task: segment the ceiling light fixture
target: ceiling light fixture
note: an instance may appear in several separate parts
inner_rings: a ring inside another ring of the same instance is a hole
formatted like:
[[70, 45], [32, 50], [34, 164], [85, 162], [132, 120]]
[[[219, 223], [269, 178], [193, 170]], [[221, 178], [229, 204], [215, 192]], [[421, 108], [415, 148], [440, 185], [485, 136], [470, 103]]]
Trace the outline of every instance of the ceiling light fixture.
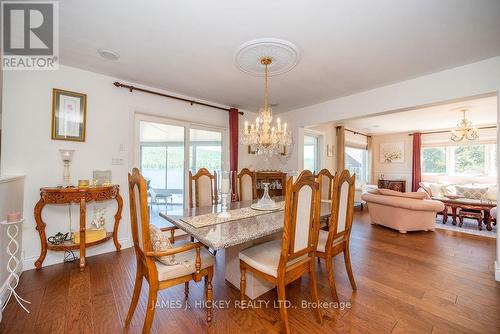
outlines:
[[270, 57], [266, 56], [260, 59], [260, 63], [264, 68], [264, 107], [260, 109], [254, 124], [250, 124], [245, 120], [244, 129], [241, 140], [244, 145], [249, 145], [251, 150], [259, 155], [278, 156], [287, 156], [289, 153], [289, 148], [292, 143], [292, 136], [290, 131], [287, 127], [286, 123], [282, 126], [280, 118], [277, 118], [276, 125], [272, 124], [273, 117], [271, 108], [268, 101], [268, 68], [274, 60]]
[[120, 55], [112, 50], [102, 48], [97, 50], [100, 56], [108, 60], [115, 61], [117, 61], [120, 57]]
[[462, 114], [462, 118], [458, 123], [456, 128], [452, 130], [452, 133], [450, 139], [455, 142], [459, 142], [465, 140], [473, 141], [479, 138], [478, 129], [473, 126], [472, 122], [466, 118], [466, 112], [469, 110], [464, 108], [459, 110]]

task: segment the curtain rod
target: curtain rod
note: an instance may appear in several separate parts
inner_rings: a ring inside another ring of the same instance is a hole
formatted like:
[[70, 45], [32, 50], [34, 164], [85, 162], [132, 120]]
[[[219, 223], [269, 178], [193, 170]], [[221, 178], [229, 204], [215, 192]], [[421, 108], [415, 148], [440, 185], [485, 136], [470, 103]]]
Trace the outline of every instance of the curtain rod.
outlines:
[[[182, 101], [190, 103], [191, 105], [195, 104], [213, 108], [226, 111], [230, 111], [232, 109], [228, 108], [220, 107], [218, 106], [202, 102], [187, 99], [175, 96], [154, 91], [136, 87], [129, 85], [123, 84], [119, 82], [114, 82], [113, 85], [120, 88], [127, 88], [131, 93], [135, 90], [151, 94], [165, 97]], [[244, 113], [240, 111], [237, 112], [241, 115], [244, 115]]]
[[[364, 136], [368, 138], [370, 138], [373, 136], [365, 134], [360, 132], [349, 129], [344, 127], [344, 131], [347, 131], [352, 133], [356, 135], [360, 135]], [[342, 126], [337, 126], [337, 128], [339, 128]]]
[[[450, 133], [453, 131], [449, 130], [441, 130], [439, 131], [421, 132], [421, 135], [435, 134]], [[482, 127], [478, 127], [477, 129], [479, 130], [490, 129], [495, 129], [498, 127], [496, 126], [486, 126]], [[412, 136], [413, 134], [414, 133], [410, 133], [409, 136]]]

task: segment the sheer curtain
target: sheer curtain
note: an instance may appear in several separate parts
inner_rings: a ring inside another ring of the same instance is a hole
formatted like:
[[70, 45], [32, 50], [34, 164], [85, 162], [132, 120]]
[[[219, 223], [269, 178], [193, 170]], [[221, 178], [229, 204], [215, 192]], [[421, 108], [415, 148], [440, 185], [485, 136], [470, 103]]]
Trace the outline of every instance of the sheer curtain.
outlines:
[[345, 168], [345, 127], [343, 126], [337, 126], [336, 130], [337, 146], [336, 162], [337, 172], [342, 172]]

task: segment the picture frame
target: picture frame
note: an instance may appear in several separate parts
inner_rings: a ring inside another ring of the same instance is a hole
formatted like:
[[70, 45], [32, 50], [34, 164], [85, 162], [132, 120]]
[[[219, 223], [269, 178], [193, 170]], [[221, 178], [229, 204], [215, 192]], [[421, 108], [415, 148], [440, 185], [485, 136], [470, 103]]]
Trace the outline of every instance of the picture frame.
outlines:
[[86, 118], [87, 96], [86, 94], [75, 92], [54, 88], [52, 91], [52, 119], [51, 140], [60, 140], [85, 142], [86, 128]]
[[332, 144], [327, 144], [327, 157], [333, 157], [334, 155], [334, 145]]
[[404, 152], [405, 154], [404, 142], [393, 142], [391, 143], [381, 143], [380, 148], [379, 157], [380, 163], [404, 163]]

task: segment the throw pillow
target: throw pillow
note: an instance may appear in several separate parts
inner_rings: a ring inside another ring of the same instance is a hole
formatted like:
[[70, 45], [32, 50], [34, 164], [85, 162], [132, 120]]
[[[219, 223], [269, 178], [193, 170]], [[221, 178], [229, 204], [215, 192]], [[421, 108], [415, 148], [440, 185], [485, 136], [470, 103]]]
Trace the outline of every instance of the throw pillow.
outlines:
[[452, 185], [443, 185], [441, 189], [444, 196], [453, 195], [451, 196], [457, 195], [457, 192], [456, 185], [450, 184]]
[[490, 186], [487, 191], [486, 198], [489, 200], [493, 201], [497, 201], [498, 186]]
[[439, 183], [429, 183], [429, 185], [431, 189], [432, 197], [438, 197], [443, 196], [443, 190], [442, 192], [443, 184]]
[[432, 191], [430, 187], [429, 183], [425, 182], [420, 182], [419, 185], [419, 187], [425, 191], [429, 196], [430, 198], [432, 195]]
[[457, 195], [460, 195], [466, 198], [473, 199], [485, 199], [487, 198], [487, 194], [488, 188], [484, 187], [472, 187], [456, 186], [457, 191]]
[[[150, 224], [150, 236], [153, 250], [156, 252], [166, 251], [167, 250], [173, 248], [169, 239], [167, 233], [161, 231], [159, 228], [152, 224]], [[155, 258], [160, 262], [166, 265], [175, 265], [179, 264], [175, 259], [175, 255], [165, 256]]]

